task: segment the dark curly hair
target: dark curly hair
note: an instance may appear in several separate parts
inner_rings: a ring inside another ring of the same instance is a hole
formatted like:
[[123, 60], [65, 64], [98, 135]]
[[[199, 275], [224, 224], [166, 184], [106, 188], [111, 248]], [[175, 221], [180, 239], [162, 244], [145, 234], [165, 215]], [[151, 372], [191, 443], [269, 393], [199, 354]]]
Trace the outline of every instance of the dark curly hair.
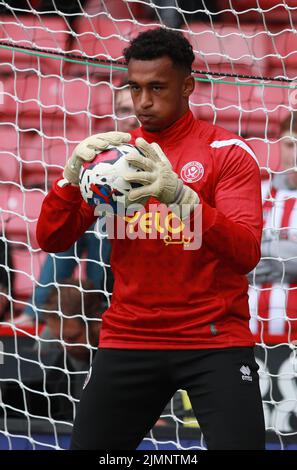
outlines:
[[130, 42], [130, 46], [124, 49], [123, 54], [128, 65], [130, 59], [143, 60], [151, 60], [166, 56], [170, 58], [175, 66], [183, 68], [187, 73], [191, 73], [192, 64], [195, 58], [192, 46], [184, 36], [179, 32], [161, 28], [156, 28], [141, 33]]

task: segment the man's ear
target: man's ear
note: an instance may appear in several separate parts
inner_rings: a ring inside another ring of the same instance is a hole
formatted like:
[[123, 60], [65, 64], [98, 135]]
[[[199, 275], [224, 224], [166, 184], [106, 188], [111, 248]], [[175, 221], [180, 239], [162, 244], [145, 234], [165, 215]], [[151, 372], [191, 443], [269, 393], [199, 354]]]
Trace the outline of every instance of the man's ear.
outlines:
[[185, 98], [189, 98], [189, 96], [193, 93], [195, 86], [195, 81], [193, 76], [191, 75], [186, 76], [184, 82], [183, 97]]

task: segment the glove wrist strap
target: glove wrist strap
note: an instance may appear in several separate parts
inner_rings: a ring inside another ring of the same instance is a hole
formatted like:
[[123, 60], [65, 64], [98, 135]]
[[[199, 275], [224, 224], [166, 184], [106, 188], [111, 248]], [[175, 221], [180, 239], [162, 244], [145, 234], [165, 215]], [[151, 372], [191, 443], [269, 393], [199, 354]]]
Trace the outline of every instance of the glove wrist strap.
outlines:
[[172, 203], [179, 205], [183, 197], [184, 193], [184, 187], [183, 183], [181, 179], [178, 179], [177, 182], [177, 188], [176, 190], [174, 199]]

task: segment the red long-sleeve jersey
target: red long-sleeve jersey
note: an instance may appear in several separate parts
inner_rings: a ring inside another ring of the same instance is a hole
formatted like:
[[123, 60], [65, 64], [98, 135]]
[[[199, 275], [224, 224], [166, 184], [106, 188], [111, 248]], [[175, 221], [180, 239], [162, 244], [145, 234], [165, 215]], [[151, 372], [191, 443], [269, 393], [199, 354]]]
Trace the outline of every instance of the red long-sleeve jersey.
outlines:
[[[262, 221], [260, 174], [255, 155], [241, 138], [223, 129], [195, 119], [189, 110], [185, 115], [169, 128], [157, 133], [146, 132], [142, 127], [132, 132], [133, 139], [141, 135], [149, 142], [157, 142], [169, 159], [175, 172], [199, 195], [202, 206], [202, 247], [195, 250], [185, 250], [183, 245], [178, 243], [164, 243], [164, 239], [125, 238], [111, 240], [112, 246], [111, 265], [115, 280], [111, 307], [104, 313], [99, 342], [101, 348], [154, 349], [190, 349], [247, 346], [254, 344], [249, 328], [249, 316], [246, 273], [253, 269], [259, 261]], [[88, 229], [95, 219], [92, 208], [83, 201], [78, 188], [70, 186], [60, 188], [56, 183], [44, 200], [37, 227], [37, 238], [41, 248], [49, 252], [65, 251]]]

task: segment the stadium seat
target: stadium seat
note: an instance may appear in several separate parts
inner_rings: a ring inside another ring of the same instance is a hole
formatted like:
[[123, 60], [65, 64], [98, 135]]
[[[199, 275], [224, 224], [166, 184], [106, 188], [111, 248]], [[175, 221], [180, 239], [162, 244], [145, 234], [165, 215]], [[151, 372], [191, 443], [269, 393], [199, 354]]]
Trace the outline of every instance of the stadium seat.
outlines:
[[74, 147], [74, 144], [70, 144], [64, 141], [62, 136], [58, 137], [53, 137], [41, 136], [34, 132], [29, 132], [26, 139], [23, 143], [21, 156], [22, 160], [22, 183], [27, 188], [39, 188], [46, 190], [51, 186], [52, 182], [60, 176], [63, 168], [67, 159], [70, 155]]
[[[130, 21], [115, 21], [105, 16], [101, 15], [93, 18], [87, 18], [83, 17], [79, 18], [74, 26], [77, 33], [77, 36], [75, 42], [71, 44], [71, 49], [76, 47], [75, 52], [81, 53], [91, 57], [97, 57], [118, 59], [122, 58], [122, 51], [123, 47], [127, 46], [129, 40], [132, 36], [134, 31], [139, 31], [139, 26]], [[97, 41], [96, 36], [98, 36]]]
[[2, 81], [4, 94], [3, 103], [0, 107], [0, 113], [1, 117], [9, 116], [12, 121], [21, 123], [26, 119], [27, 126], [35, 128], [42, 120], [49, 119], [63, 119], [63, 111], [61, 108], [62, 97], [61, 99], [61, 83], [58, 78], [50, 77], [45, 77], [41, 79], [32, 74], [20, 73], [7, 77]]
[[8, 120], [13, 122], [17, 122], [20, 127], [26, 129], [30, 128], [40, 130], [49, 123], [53, 123], [58, 127], [74, 123], [78, 112], [86, 112], [88, 101], [88, 86], [81, 80], [78, 87], [70, 84], [57, 77], [44, 77], [41, 79], [35, 75], [31, 74], [20, 73], [16, 75], [7, 77], [2, 80], [2, 99], [0, 102], [0, 116], [2, 121]]
[[70, 115], [78, 123], [75, 126], [69, 125], [67, 131], [67, 138], [71, 141], [77, 142], [89, 135], [99, 132], [109, 131], [115, 128], [113, 115], [114, 115], [113, 105], [114, 101], [114, 91], [108, 82], [95, 80], [89, 86], [81, 79], [73, 79], [73, 78], [64, 83], [64, 95], [66, 107]]
[[[220, 0], [220, 7], [223, 12], [222, 16], [222, 20], [226, 22], [227, 21], [236, 20], [236, 16], [239, 18], [240, 22], [253, 21], [263, 24], [263, 18], [266, 23], [277, 23], [288, 24], [290, 21], [290, 17], [294, 22], [297, 18], [296, 0], [285, 0], [284, 2], [280, 0], [243, 0], [232, 2], [232, 6], [230, 6], [230, 0]], [[225, 10], [228, 9], [234, 11], [235, 13], [226, 11]], [[258, 12], [258, 5], [261, 10]], [[289, 10], [285, 7], [289, 7]]]
[[35, 189], [27, 190], [15, 184], [1, 184], [0, 189], [0, 200], [1, 214], [0, 223], [4, 223], [4, 229], [6, 236], [9, 240], [17, 241], [35, 248], [37, 247], [37, 243], [35, 234], [37, 219], [40, 212], [42, 202], [44, 198], [44, 194], [41, 190]]
[[[113, 18], [117, 19], [121, 19], [125, 18], [128, 19], [141, 18], [145, 16], [145, 6], [139, 3], [129, 2], [129, 5], [125, 2], [117, 0], [104, 0], [104, 6], [101, 7], [103, 12], [106, 9]], [[84, 6], [84, 10], [90, 15], [98, 14], [98, 0], [89, 0]]]
[[[221, 23], [214, 23], [214, 29], [200, 22], [189, 22], [185, 30], [185, 33], [192, 45], [196, 56], [194, 68], [202, 70], [231, 73], [243, 73], [264, 76], [267, 68], [266, 56], [268, 53], [268, 38], [264, 29], [264, 34], [260, 34], [259, 28], [252, 25], [241, 26], [241, 28], [229, 26]], [[245, 37], [241, 37], [243, 33]]]
[[[125, 20], [117, 21], [104, 15], [99, 15], [92, 18], [81, 17], [77, 19], [73, 26], [77, 34], [73, 41], [69, 47], [69, 52], [79, 55], [83, 58], [85, 56], [104, 60], [115, 59], [122, 60], [123, 56], [122, 52], [124, 48], [128, 46], [130, 39], [134, 37], [140, 32], [151, 27], [145, 24], [136, 24], [132, 21]], [[76, 75], [86, 75], [86, 66], [82, 64], [68, 64], [66, 69], [69, 74]], [[89, 66], [88, 70], [90, 74], [97, 73], [100, 69], [104, 75], [110, 75], [110, 67], [108, 63], [105, 67]], [[115, 69], [112, 73], [117, 73]]]
[[201, 119], [207, 120], [223, 126], [227, 122], [237, 126], [241, 135], [268, 137], [277, 136], [279, 129], [279, 124], [288, 114], [290, 109], [297, 110], [297, 104], [291, 103], [290, 96], [290, 90], [283, 88], [277, 88], [261, 86], [249, 86], [243, 85], [239, 86], [233, 85], [197, 82], [194, 93], [190, 96], [191, 108], [195, 116]]
[[11, 124], [0, 124], [0, 140], [1, 144], [0, 151], [0, 182], [19, 182], [20, 176], [20, 165], [18, 160], [19, 156], [19, 148], [20, 142], [18, 133], [15, 127]]
[[[109, 87], [100, 85], [97, 89], [91, 90], [88, 97], [89, 105], [87, 108], [87, 99], [84, 106], [84, 102], [82, 98], [72, 102], [71, 110], [75, 115], [75, 122], [70, 126], [63, 130], [56, 122], [48, 120], [43, 122], [42, 130], [42, 134], [37, 132], [24, 132], [20, 155], [22, 160], [21, 166], [22, 184], [27, 188], [39, 188], [46, 190], [51, 186], [52, 182], [60, 176], [67, 159], [71, 156], [73, 150], [78, 143], [90, 135], [100, 132], [111, 131], [114, 127], [114, 122], [112, 117], [108, 117], [112, 114], [112, 95]], [[71, 96], [71, 91], [77, 91], [75, 87], [70, 89], [64, 94]], [[95, 102], [99, 98], [101, 109]], [[85, 111], [89, 108], [92, 116]]]
[[40, 271], [46, 257], [46, 253], [40, 250], [32, 251], [27, 246], [18, 246], [12, 243], [12, 261], [15, 272], [14, 283], [14, 292], [16, 300], [26, 300], [32, 295], [33, 286], [39, 278]]
[[273, 171], [277, 171], [280, 170], [280, 149], [279, 142], [275, 141], [266, 142], [263, 140], [255, 138], [251, 138], [246, 140], [255, 153], [259, 163], [260, 167], [267, 168]]
[[6, 77], [2, 76], [0, 84], [0, 118], [1, 122], [9, 121], [16, 122], [16, 98], [14, 88], [14, 81], [13, 76]]
[[112, 102], [113, 98], [113, 92], [108, 82], [95, 82], [89, 85], [84, 80], [77, 78], [60, 79], [56, 77], [45, 77], [40, 79], [35, 75], [30, 75], [21, 73], [17, 75], [5, 78], [2, 83], [2, 93], [0, 103], [0, 118], [4, 121], [8, 120], [14, 122], [18, 122], [18, 125], [24, 129], [40, 130], [45, 131], [46, 127], [54, 125], [56, 128], [60, 128], [58, 135], [61, 135], [61, 130], [65, 127], [75, 127], [84, 116], [86, 124], [94, 115], [103, 119], [113, 114]]
[[113, 113], [112, 103], [113, 99], [113, 91], [110, 84], [107, 82], [99, 82], [88, 85], [83, 79], [72, 79], [74, 78], [63, 81], [63, 97], [65, 104], [66, 112], [75, 117], [80, 117], [79, 115], [84, 114], [90, 117], [95, 115], [96, 116], [107, 117]]
[[[14, 16], [2, 15], [0, 18], [0, 41], [7, 41], [15, 47], [22, 46], [53, 51], [63, 51], [67, 50], [67, 43], [70, 33], [67, 24], [62, 17], [54, 16], [49, 17], [44, 15], [35, 16], [31, 15], [25, 16], [18, 15], [18, 21]], [[39, 70], [44, 74], [56, 74], [60, 75], [63, 65], [63, 61], [52, 58], [42, 58], [22, 52], [7, 50], [0, 48], [1, 60], [0, 73], [12, 73], [16, 67], [19, 69], [30, 69]]]
[[297, 34], [296, 30], [294, 31], [283, 31], [279, 34], [273, 35], [273, 41], [271, 45], [271, 54], [269, 58], [269, 66], [271, 70], [271, 75], [274, 77], [280, 75], [291, 78], [297, 77]]

